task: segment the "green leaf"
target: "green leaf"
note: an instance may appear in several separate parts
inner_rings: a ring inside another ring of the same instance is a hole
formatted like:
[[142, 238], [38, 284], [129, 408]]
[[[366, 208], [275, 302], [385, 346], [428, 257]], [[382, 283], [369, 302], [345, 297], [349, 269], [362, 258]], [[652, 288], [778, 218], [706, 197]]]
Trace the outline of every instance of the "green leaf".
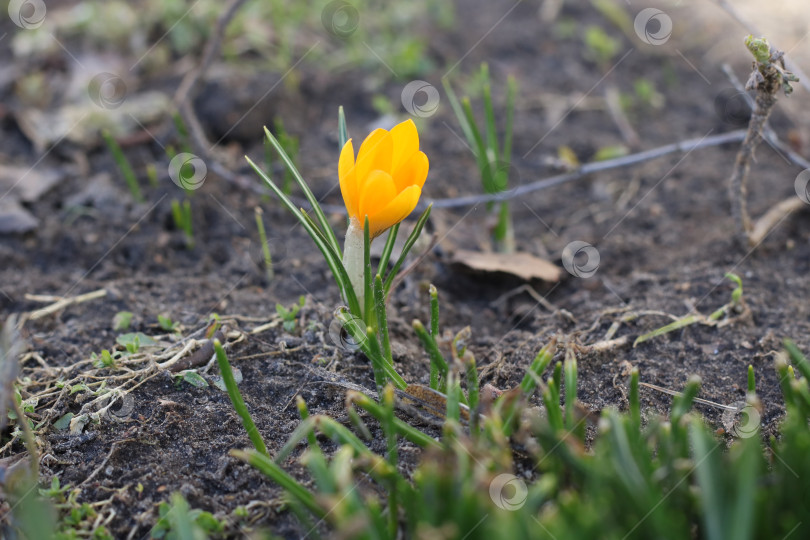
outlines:
[[207, 381], [200, 375], [196, 371], [190, 370], [184, 370], [178, 375], [181, 375], [183, 380], [188, 383], [195, 387], [200, 388], [208, 387]]
[[140, 347], [148, 347], [157, 346], [158, 344], [154, 339], [147, 335], [140, 332], [133, 333], [127, 333], [117, 336], [116, 343], [130, 350], [130, 348], [134, 346], [137, 351]]
[[54, 427], [58, 430], [64, 430], [69, 428], [70, 422], [74, 415], [72, 412], [68, 412], [54, 422]]
[[[227, 391], [227, 387], [224, 381], [223, 377], [219, 376], [213, 379], [213, 383], [215, 387], [223, 391]], [[243, 381], [243, 376], [240, 369], [232, 366], [232, 370], [235, 384], [238, 385]]]
[[127, 329], [130, 327], [133, 316], [133, 313], [128, 311], [123, 311], [116, 313], [113, 319], [112, 323], [114, 331], [119, 332]]

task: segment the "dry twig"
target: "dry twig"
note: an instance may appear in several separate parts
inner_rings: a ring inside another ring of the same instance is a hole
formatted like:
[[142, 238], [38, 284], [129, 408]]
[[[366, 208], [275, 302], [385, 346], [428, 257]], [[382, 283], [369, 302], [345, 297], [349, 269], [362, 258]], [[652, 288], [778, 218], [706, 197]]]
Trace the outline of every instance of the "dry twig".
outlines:
[[769, 115], [777, 100], [777, 94], [782, 89], [787, 95], [793, 90], [789, 83], [797, 80], [793, 74], [786, 71], [782, 52], [772, 49], [764, 38], [754, 38], [749, 35], [746, 39], [746, 45], [754, 57], [753, 70], [745, 89], [756, 89], [756, 97], [747, 132], [737, 156], [729, 183], [729, 192], [733, 216], [736, 223], [742, 245], [755, 246], [756, 242], [752, 235], [753, 226], [747, 208], [747, 179], [751, 161], [755, 150], [762, 138]]

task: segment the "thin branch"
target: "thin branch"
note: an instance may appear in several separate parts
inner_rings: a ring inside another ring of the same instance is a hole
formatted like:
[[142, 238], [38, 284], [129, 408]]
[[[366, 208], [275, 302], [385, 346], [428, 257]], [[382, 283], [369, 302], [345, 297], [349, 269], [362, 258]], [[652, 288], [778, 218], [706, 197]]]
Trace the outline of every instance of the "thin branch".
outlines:
[[[195, 95], [199, 90], [199, 81], [203, 78], [214, 58], [218, 55], [224, 33], [228, 25], [240, 7], [244, 4], [246, 0], [231, 0], [217, 21], [207, 42], [200, 62], [195, 69], [187, 73], [178, 88], [174, 96], [174, 101], [183, 120], [189, 130], [189, 134], [195, 147], [206, 159], [218, 165], [218, 161], [211, 156], [211, 145], [193, 108], [193, 102]], [[224, 167], [214, 167], [215, 171], [219, 174]]]
[[68, 306], [93, 300], [107, 296], [107, 289], [100, 289], [74, 297], [65, 298], [49, 296], [27, 295], [24, 297], [28, 300], [37, 301], [53, 301], [54, 303], [50, 305], [32, 312], [27, 317], [28, 320], [36, 320], [61, 310]]

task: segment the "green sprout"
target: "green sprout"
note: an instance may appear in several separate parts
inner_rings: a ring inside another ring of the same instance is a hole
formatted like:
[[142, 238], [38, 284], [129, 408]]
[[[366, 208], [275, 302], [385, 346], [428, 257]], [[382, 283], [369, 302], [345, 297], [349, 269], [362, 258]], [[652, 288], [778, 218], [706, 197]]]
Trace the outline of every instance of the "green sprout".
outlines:
[[159, 327], [164, 331], [173, 333], [178, 331], [179, 326], [179, 322], [174, 321], [168, 316], [159, 314], [157, 318]]
[[[485, 130], [485, 139], [482, 135], [474, 116], [469, 98], [464, 98], [459, 101], [448, 79], [444, 78], [442, 82], [453, 110], [469, 145], [476, 155], [481, 182], [485, 193], [492, 194], [501, 193], [507, 189], [510, 171], [512, 166], [512, 144], [515, 98], [517, 91], [517, 82], [511, 75], [507, 79], [507, 90], [505, 108], [504, 141], [499, 144], [493, 103], [491, 93], [491, 86], [488, 66], [485, 62], [481, 67], [480, 76], [483, 81], [483, 98], [485, 114], [484, 126]], [[497, 250], [504, 253], [512, 253], [515, 249], [514, 231], [508, 199], [499, 202], [497, 222], [493, 232], [493, 242]], [[494, 203], [489, 203], [487, 208], [492, 209]]]
[[297, 322], [297, 317], [300, 310], [306, 304], [306, 298], [302, 295], [299, 299], [298, 303], [292, 305], [288, 308], [285, 308], [281, 303], [276, 303], [276, 312], [283, 321], [282, 326], [286, 331], [291, 332], [295, 330]]
[[116, 164], [124, 179], [134, 200], [139, 203], [144, 202], [144, 198], [141, 191], [136, 175], [132, 166], [118, 143], [108, 130], [103, 130], [101, 135], [112, 155]]
[[263, 212], [261, 208], [257, 206], [255, 209], [254, 214], [260, 242], [262, 247], [262, 253], [266, 275], [268, 282], [272, 281], [274, 277], [274, 273], [271, 250], [267, 239], [266, 232], [263, 220]]
[[190, 200], [186, 199], [181, 203], [175, 199], [171, 201], [172, 216], [175, 225], [178, 229], [183, 231], [186, 241], [186, 247], [192, 250], [194, 246], [193, 225]]

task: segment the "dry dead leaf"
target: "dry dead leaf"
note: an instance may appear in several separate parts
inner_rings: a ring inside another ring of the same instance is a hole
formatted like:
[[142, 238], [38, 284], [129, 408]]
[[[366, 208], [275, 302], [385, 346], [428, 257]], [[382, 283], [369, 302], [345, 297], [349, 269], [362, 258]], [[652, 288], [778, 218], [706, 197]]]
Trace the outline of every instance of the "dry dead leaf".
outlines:
[[546, 260], [524, 252], [520, 252], [509, 254], [493, 252], [484, 252], [459, 250], [454, 253], [451, 262], [464, 266], [476, 271], [488, 273], [495, 273], [499, 272], [513, 275], [527, 281], [534, 279], [540, 279], [547, 282], [559, 282], [562, 270], [554, 264]]

